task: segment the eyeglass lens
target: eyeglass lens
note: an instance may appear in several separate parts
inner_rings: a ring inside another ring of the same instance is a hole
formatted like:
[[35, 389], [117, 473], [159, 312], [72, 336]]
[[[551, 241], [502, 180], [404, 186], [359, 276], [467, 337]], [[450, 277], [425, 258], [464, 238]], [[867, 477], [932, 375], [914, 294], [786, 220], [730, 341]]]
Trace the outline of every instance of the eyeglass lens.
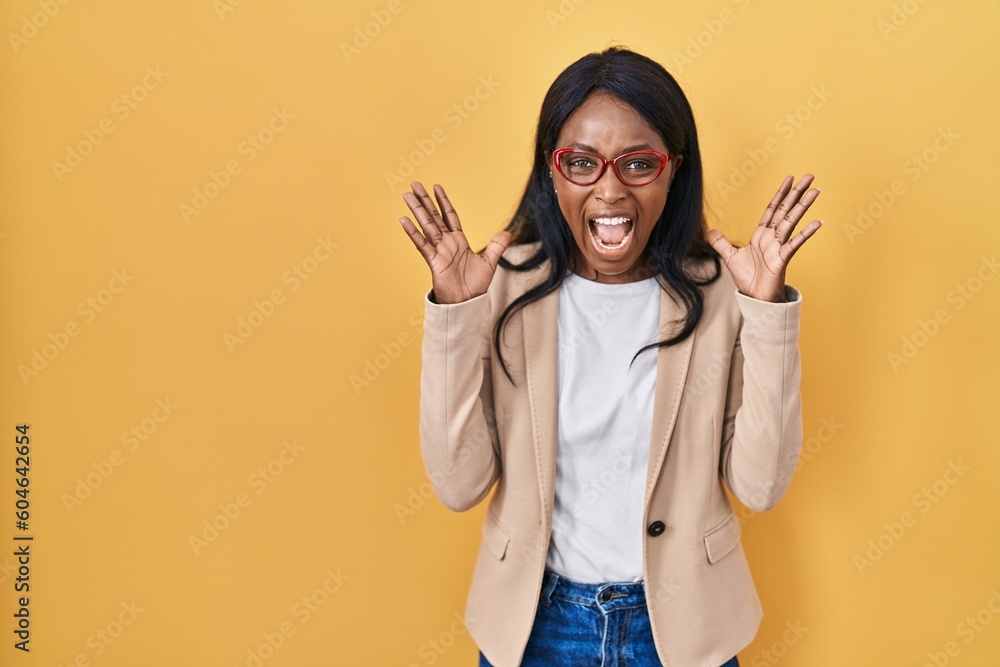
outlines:
[[[631, 185], [639, 185], [649, 183], [660, 172], [662, 159], [654, 153], [635, 153], [619, 161], [615, 166], [622, 180]], [[564, 176], [573, 183], [580, 185], [587, 185], [596, 181], [601, 168], [601, 162], [592, 154], [585, 152], [566, 152], [559, 157], [559, 165]]]

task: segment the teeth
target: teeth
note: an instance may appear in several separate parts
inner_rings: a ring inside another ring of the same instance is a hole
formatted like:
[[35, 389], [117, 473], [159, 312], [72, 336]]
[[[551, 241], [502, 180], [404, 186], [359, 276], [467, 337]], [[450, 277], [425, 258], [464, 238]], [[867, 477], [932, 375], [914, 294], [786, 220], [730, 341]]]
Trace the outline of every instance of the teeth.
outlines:
[[616, 216], [618, 217], [606, 218], [595, 218], [591, 220], [598, 224], [616, 226], [631, 221], [631, 219], [623, 216]]
[[603, 242], [599, 238], [595, 237], [596, 243], [602, 248], [609, 250], [614, 250], [621, 247], [624, 243], [626, 239], [623, 239], [622, 242], [617, 245], [613, 246], [608, 245]]
[[[591, 228], [591, 235], [597, 245], [606, 250], [616, 250], [622, 247], [632, 236], [633, 228], [630, 226], [622, 240], [616, 245], [608, 245], [601, 240], [596, 230], [596, 226]], [[589, 221], [594, 224], [615, 226], [623, 224], [627, 222], [631, 225], [633, 223], [632, 219], [624, 216], [610, 217], [594, 218]]]

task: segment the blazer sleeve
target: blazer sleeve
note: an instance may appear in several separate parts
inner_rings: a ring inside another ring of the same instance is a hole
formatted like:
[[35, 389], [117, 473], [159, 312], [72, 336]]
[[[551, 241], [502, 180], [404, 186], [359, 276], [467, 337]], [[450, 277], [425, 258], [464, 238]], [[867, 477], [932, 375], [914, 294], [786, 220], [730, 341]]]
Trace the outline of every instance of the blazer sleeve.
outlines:
[[419, 423], [421, 455], [432, 486], [444, 505], [454, 511], [465, 511], [475, 506], [486, 497], [501, 472], [499, 441], [494, 414], [491, 368], [490, 325], [490, 302], [487, 294], [456, 304], [439, 304], [430, 300], [431, 290], [425, 295], [425, 310], [420, 381], [420, 400]]
[[774, 303], [755, 299], [736, 291], [736, 299], [743, 318], [733, 351], [720, 452], [720, 473], [735, 496], [746, 506], [759, 512], [773, 508], [786, 492], [799, 457], [802, 441], [802, 425], [800, 388], [801, 364], [798, 343], [801, 294], [793, 287], [785, 285], [786, 303]]

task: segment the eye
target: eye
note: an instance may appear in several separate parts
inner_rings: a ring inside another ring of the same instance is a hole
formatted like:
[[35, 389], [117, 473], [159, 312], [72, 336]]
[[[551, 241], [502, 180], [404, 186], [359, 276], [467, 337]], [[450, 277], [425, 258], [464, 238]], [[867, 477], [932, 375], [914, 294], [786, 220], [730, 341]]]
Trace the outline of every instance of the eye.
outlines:
[[593, 161], [583, 156], [573, 156], [568, 162], [568, 166], [575, 169], [588, 168], [596, 167], [596, 163]]
[[627, 169], [631, 169], [640, 170], [653, 168], [653, 166], [644, 160], [638, 159], [632, 159], [626, 166]]

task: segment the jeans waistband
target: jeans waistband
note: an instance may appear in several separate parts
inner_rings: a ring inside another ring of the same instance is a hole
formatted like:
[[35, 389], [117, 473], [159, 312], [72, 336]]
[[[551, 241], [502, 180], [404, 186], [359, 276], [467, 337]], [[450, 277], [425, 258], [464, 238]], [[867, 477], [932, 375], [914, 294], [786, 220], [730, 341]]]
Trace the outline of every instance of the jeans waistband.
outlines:
[[607, 610], [645, 604], [644, 581], [589, 583], [576, 581], [545, 568], [541, 594], [541, 600], [545, 605], [549, 605], [553, 596], [579, 604], [597, 607]]

